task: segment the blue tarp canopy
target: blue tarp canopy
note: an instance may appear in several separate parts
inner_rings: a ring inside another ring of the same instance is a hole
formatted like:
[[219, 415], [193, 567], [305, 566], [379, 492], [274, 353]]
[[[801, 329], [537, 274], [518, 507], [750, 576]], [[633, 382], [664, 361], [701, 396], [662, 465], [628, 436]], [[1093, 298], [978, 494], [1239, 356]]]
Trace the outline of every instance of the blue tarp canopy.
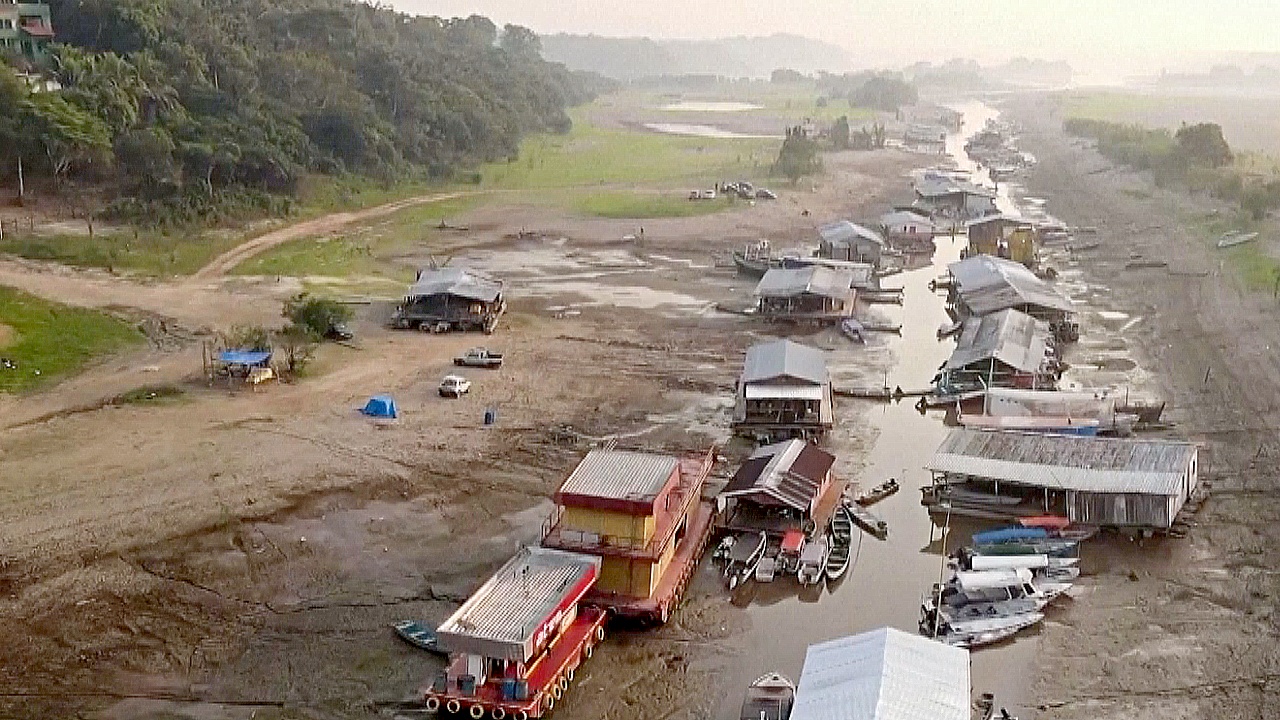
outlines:
[[365, 414], [373, 417], [390, 418], [396, 418], [398, 415], [398, 410], [394, 399], [388, 395], [379, 395], [371, 397], [361, 411]]
[[1011, 527], [976, 533], [972, 536], [975, 544], [982, 545], [998, 544], [1047, 538], [1049, 533], [1041, 528], [1032, 528]]
[[220, 362], [232, 365], [257, 366], [263, 366], [269, 363], [272, 356], [272, 352], [266, 351], [225, 350], [219, 353], [218, 358]]

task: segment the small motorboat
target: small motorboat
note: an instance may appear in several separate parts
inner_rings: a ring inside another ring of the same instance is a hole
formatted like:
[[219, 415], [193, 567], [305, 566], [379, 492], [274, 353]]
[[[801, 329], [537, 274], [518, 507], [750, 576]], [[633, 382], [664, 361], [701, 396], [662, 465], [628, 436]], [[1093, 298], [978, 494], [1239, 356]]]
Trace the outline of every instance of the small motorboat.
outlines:
[[741, 709], [740, 720], [788, 720], [794, 703], [795, 687], [793, 683], [778, 673], [769, 673], [758, 678], [748, 686], [747, 692]]
[[803, 586], [810, 586], [818, 584], [823, 578], [825, 572], [830, 550], [829, 539], [824, 535], [809, 541], [802, 552], [796, 573], [798, 582]]
[[[1034, 598], [1020, 598], [1005, 601], [973, 603], [959, 606], [942, 604], [942, 620], [959, 621], [1008, 617], [1041, 611], [1049, 602], [1045, 600]], [[931, 622], [936, 606], [936, 596], [925, 597], [921, 605], [922, 622]]]
[[1044, 620], [1044, 613], [1034, 612], [1002, 618], [957, 621], [953, 622], [939, 619], [936, 625], [932, 622], [921, 627], [922, 634], [950, 645], [969, 648], [979, 647], [996, 643], [1013, 636], [1018, 632]]
[[1044, 539], [1050, 537], [1048, 529], [1039, 527], [1006, 527], [972, 534], [972, 538], [975, 545], [993, 545]]
[[1079, 541], [1069, 539], [1051, 538], [1021, 540], [992, 544], [976, 544], [972, 547], [976, 553], [980, 555], [1048, 555], [1052, 557], [1065, 557], [1078, 556]]
[[738, 537], [730, 549], [725, 561], [724, 576], [727, 586], [731, 591], [753, 576], [758, 562], [764, 555], [767, 548], [767, 533], [761, 531], [758, 536], [744, 535]]
[[846, 318], [841, 323], [840, 328], [842, 333], [848, 338], [853, 341], [861, 344], [865, 344], [866, 340], [867, 329], [857, 320], [853, 318]]
[[831, 522], [831, 544], [825, 568], [825, 574], [828, 580], [838, 580], [846, 571], [850, 563], [851, 555], [852, 535], [854, 530], [852, 518], [845, 506], [841, 505], [836, 510]]
[[897, 492], [900, 488], [898, 481], [894, 478], [891, 478], [886, 481], [869, 490], [858, 495], [855, 501], [858, 505], [867, 506], [871, 505], [890, 496]]
[[803, 531], [797, 530], [788, 530], [783, 535], [778, 553], [779, 572], [786, 574], [794, 574], [798, 568], [801, 554], [806, 543], [806, 537]]
[[779, 563], [776, 556], [765, 555], [757, 562], [754, 573], [754, 578], [757, 582], [766, 583], [774, 580], [779, 570]]
[[861, 505], [855, 503], [844, 506], [854, 522], [868, 533], [880, 540], [886, 540], [889, 529], [886, 522]]
[[394, 624], [393, 628], [399, 637], [415, 647], [437, 655], [446, 656], [447, 652], [440, 646], [435, 631], [415, 621], [402, 621]]

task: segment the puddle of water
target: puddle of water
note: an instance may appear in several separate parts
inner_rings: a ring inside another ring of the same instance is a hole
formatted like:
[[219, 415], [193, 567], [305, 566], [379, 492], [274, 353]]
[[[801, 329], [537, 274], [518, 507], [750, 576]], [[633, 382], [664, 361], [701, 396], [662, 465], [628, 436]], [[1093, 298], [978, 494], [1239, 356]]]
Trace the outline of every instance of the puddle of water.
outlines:
[[780, 139], [783, 137], [777, 135], [740, 133], [710, 125], [702, 124], [672, 123], [646, 123], [643, 127], [660, 133], [716, 139]]
[[673, 111], [698, 112], [741, 112], [761, 109], [765, 106], [751, 103], [730, 101], [681, 101], [662, 106], [660, 110]]

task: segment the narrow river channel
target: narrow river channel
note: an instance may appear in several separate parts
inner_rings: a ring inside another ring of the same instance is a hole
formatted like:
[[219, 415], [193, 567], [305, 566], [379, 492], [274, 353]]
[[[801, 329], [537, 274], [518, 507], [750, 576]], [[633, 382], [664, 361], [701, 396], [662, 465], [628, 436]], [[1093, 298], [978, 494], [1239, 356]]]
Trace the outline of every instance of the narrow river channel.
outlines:
[[[895, 476], [903, 489], [872, 508], [891, 528], [885, 543], [863, 534], [855, 542], [855, 561], [847, 575], [833, 586], [809, 593], [787, 579], [768, 585], [748, 584], [734, 599], [753, 620], [744, 638], [739, 638], [741, 659], [717, 681], [720, 698], [715, 717], [721, 720], [737, 719], [744, 688], [759, 675], [775, 670], [797, 681], [807, 645], [885, 626], [916, 632], [921, 598], [938, 579], [942, 565], [942, 533], [921, 506], [919, 489], [930, 481], [923, 467], [947, 433], [941, 413], [919, 414], [910, 398], [898, 403], [874, 404], [869, 401], [842, 399], [837, 403], [837, 429], [825, 446], [840, 458], [836, 469], [849, 468], [843, 475], [867, 488]], [[892, 359], [891, 369], [871, 383], [912, 389], [925, 387], [955, 346], [952, 340], [938, 341], [936, 329], [950, 321], [944, 308], [944, 297], [929, 290], [930, 281], [944, 273], [947, 265], [958, 260], [965, 238], [941, 237], [930, 265], [885, 279], [885, 285], [904, 287], [903, 306], [877, 306], [875, 311], [903, 325], [901, 335], [877, 335], [873, 343], [886, 345]], [[1025, 705], [1024, 694], [1039, 641], [1033, 631], [1011, 642], [972, 653], [973, 692], [994, 692], [1000, 703], [1011, 707]], [[964, 141], [998, 113], [983, 103], [971, 102], [955, 106], [966, 115], [962, 130], [948, 138], [947, 152], [960, 169], [975, 170], [963, 151]], [[863, 361], [867, 349], [852, 344], [827, 354], [834, 377], [868, 377]], [[974, 526], [955, 521], [947, 542], [951, 548], [966, 542]], [[1014, 210], [1007, 188], [1001, 185], [998, 205], [1005, 211]], [[868, 452], [866, 439], [875, 436]]]

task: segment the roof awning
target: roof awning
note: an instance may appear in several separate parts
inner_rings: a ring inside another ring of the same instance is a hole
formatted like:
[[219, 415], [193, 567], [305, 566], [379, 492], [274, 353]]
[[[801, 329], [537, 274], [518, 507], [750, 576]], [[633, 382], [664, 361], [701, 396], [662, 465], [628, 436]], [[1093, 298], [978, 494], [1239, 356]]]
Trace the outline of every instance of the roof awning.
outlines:
[[786, 385], [760, 385], [748, 384], [745, 389], [745, 399], [788, 399], [819, 400], [823, 399], [823, 390], [821, 386], [813, 385], [802, 386]]

